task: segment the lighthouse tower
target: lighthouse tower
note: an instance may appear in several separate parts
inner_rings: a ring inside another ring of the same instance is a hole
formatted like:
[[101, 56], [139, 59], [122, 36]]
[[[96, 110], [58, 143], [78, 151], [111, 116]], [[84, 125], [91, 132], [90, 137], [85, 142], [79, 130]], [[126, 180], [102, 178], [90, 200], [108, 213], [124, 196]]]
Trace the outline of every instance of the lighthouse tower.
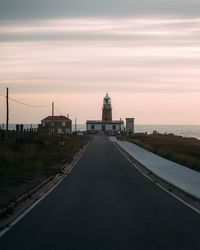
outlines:
[[86, 123], [87, 128], [87, 132], [92, 134], [101, 133], [99, 134], [116, 135], [118, 134], [121, 133], [119, 132], [124, 130], [124, 123], [121, 119], [119, 120], [112, 120], [112, 113], [111, 98], [110, 98], [107, 93], [106, 95], [103, 99], [102, 116], [102, 120], [87, 120]]
[[112, 112], [111, 99], [108, 95], [108, 93], [107, 93], [103, 100], [102, 116], [102, 121], [112, 121]]

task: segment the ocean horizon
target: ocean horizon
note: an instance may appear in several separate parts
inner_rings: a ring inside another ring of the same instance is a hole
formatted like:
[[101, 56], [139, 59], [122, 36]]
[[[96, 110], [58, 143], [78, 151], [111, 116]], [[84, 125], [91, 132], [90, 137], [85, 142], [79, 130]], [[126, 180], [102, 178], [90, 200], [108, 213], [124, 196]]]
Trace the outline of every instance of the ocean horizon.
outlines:
[[[187, 137], [191, 137], [196, 138], [200, 140], [200, 125], [157, 125], [159, 124], [152, 125], [154, 124], [149, 125], [145, 124], [146, 125], [139, 124], [135, 124], [135, 132], [138, 133], [145, 133], [152, 134], [154, 130], [162, 134], [168, 133], [166, 134], [172, 133], [176, 135]], [[22, 124], [24, 125], [24, 129], [37, 128], [38, 126], [38, 124]], [[86, 125], [84, 124], [77, 124], [77, 131], [85, 131], [86, 129]], [[11, 130], [15, 130], [16, 128], [16, 124], [9, 124], [9, 129]], [[6, 125], [5, 124], [1, 124], [1, 128], [4, 129], [5, 129]], [[72, 128], [72, 130], [75, 131], [75, 126], [73, 123]]]

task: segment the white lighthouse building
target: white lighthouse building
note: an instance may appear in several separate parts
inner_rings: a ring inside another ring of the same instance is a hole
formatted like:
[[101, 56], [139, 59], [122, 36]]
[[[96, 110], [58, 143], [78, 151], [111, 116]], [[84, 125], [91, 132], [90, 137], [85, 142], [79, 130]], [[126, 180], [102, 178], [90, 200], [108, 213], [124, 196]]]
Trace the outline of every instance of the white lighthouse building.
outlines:
[[111, 99], [107, 93], [103, 100], [102, 115], [102, 120], [87, 120], [86, 122], [87, 132], [90, 133], [104, 133], [110, 135], [116, 135], [119, 131], [121, 132], [124, 128], [124, 123], [121, 119], [119, 120], [112, 120], [112, 110]]

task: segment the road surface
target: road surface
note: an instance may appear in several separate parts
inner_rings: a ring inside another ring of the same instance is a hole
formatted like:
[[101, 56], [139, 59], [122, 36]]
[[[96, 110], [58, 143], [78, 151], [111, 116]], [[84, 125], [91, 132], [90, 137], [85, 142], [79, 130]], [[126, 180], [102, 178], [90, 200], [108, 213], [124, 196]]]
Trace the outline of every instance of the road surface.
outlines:
[[108, 139], [103, 136], [96, 136], [92, 142], [87, 147], [85, 152], [71, 172], [56, 188], [5, 234], [0, 239], [0, 250], [7, 250], [99, 250], [163, 250], [167, 249], [174, 250], [200, 250], [200, 215], [157, 186], [141, 174], [119, 151]]

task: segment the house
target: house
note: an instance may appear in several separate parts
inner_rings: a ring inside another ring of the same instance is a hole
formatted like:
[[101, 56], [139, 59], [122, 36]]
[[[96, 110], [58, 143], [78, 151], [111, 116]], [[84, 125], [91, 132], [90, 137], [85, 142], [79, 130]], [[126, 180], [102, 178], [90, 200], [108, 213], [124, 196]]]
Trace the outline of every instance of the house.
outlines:
[[41, 121], [41, 129], [43, 133], [47, 133], [57, 135], [71, 134], [72, 130], [72, 120], [67, 117], [63, 116], [59, 115], [61, 116], [49, 116], [45, 118]]

